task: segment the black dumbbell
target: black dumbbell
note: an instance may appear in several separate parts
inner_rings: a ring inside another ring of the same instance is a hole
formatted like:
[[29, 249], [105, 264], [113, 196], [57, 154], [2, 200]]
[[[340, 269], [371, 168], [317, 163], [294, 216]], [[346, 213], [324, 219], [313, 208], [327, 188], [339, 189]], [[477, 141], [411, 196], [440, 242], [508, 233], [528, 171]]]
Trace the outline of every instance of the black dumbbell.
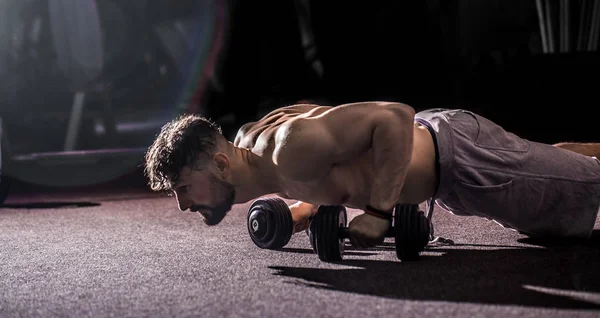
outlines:
[[430, 224], [424, 212], [419, 210], [418, 205], [397, 205], [395, 209], [394, 218], [394, 229], [395, 247], [397, 258], [403, 261], [415, 261], [419, 259], [420, 254], [425, 248], [429, 242], [430, 234]]
[[[320, 260], [327, 262], [341, 261], [343, 255], [345, 239], [349, 237], [349, 230], [347, 226], [347, 215], [344, 206], [321, 206], [311, 222], [309, 230], [310, 243], [314, 250], [318, 255]], [[395, 238], [396, 255], [400, 260], [407, 261], [418, 260], [420, 252], [424, 250], [429, 241], [429, 223], [423, 212], [419, 211], [418, 205], [398, 205], [395, 210], [394, 217], [394, 225], [389, 228], [384, 237], [391, 237]]]
[[319, 206], [317, 213], [312, 216], [308, 232], [311, 246], [321, 261], [329, 262], [340, 261], [344, 252], [346, 234], [344, 236], [344, 229], [347, 229], [347, 212], [344, 206], [333, 205], [335, 206]]
[[290, 240], [293, 233], [293, 222], [291, 212], [287, 204], [282, 199], [276, 198], [262, 198], [254, 201], [250, 207], [247, 214], [247, 225], [249, 234], [253, 242], [260, 248], [273, 250], [280, 249], [286, 245]]

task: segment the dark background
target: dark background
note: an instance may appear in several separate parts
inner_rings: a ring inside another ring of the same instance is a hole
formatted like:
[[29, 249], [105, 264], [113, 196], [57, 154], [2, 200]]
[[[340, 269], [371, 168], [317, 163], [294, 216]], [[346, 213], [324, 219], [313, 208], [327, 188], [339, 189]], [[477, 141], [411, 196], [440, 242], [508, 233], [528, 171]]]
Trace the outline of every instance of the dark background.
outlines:
[[[565, 52], [543, 54], [535, 1], [504, 0], [500, 1], [461, 0], [457, 1], [380, 1], [376, 2], [320, 1], [307, 1], [316, 55], [322, 66], [322, 75], [313, 69], [303, 54], [310, 49], [302, 48], [298, 17], [300, 11], [291, 1], [234, 2], [229, 48], [225, 53], [221, 71], [218, 75], [226, 85], [208, 99], [211, 109], [219, 113], [235, 108], [242, 119], [244, 113], [253, 114], [255, 107], [268, 109], [305, 99], [331, 104], [369, 100], [388, 100], [404, 102], [419, 110], [434, 107], [459, 107], [476, 111], [491, 118], [507, 128], [525, 137], [544, 142], [555, 142], [567, 140], [596, 140], [594, 110], [598, 104], [597, 84], [598, 56], [597, 52], [578, 52], [574, 44]], [[571, 2], [570, 36], [576, 38], [580, 20], [577, 2]], [[558, 1], [552, 1], [555, 42], [558, 43]]]
[[[226, 0], [206, 1], [139, 0], [132, 2], [107, 0], [97, 2], [105, 43], [105, 65], [101, 75], [85, 85], [87, 105], [77, 149], [88, 149], [147, 146], [161, 125], [99, 137], [93, 128], [98, 119], [134, 123], [163, 122], [169, 119], [160, 109], [187, 109], [207, 115], [223, 125], [226, 134], [231, 137], [240, 125], [278, 107], [302, 101], [333, 105], [355, 101], [383, 100], [404, 102], [419, 110], [435, 107], [455, 107], [473, 110], [497, 122], [509, 130], [529, 139], [551, 143], [570, 140], [597, 142], [595, 110], [598, 104], [597, 83], [599, 67], [597, 48], [591, 51], [578, 51], [575, 44], [581, 20], [589, 30], [591, 9], [582, 20], [579, 9], [582, 1], [572, 1], [569, 27], [572, 44], [565, 52], [543, 53], [535, 1], [505, 0], [500, 1], [454, 0], [352, 2], [346, 1], [256, 1]], [[10, 135], [13, 153], [57, 151], [62, 148], [74, 92], [78, 83], [58, 69], [48, 19], [48, 0], [23, 0], [4, 7], [2, 46], [0, 57], [2, 88], [0, 92], [0, 114]], [[190, 89], [201, 92], [180, 101], [182, 84], [202, 66], [189, 61], [195, 50], [219, 28], [223, 28], [213, 70], [206, 79]], [[207, 17], [215, 12], [206, 8], [210, 4], [222, 8], [226, 18], [219, 27], [206, 28]], [[549, 1], [552, 7], [555, 42], [559, 42], [559, 1]], [[41, 21], [41, 36], [34, 42], [30, 36], [37, 18]], [[182, 22], [188, 22], [186, 32], [180, 28]]]

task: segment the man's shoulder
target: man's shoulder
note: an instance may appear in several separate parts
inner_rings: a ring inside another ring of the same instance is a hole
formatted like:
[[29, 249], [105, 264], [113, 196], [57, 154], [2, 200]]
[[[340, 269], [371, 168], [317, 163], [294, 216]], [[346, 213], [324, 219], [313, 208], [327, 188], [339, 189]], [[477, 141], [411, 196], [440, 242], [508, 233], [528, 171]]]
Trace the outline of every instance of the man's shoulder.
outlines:
[[[236, 144], [250, 135], [256, 137], [264, 132], [275, 132], [282, 131], [286, 132], [290, 131], [289, 127], [299, 120], [308, 116], [318, 115], [332, 107], [307, 104], [300, 104], [294, 105], [280, 107], [269, 112], [261, 118], [257, 120], [243, 124], [238, 130], [236, 137]], [[270, 136], [273, 134], [267, 134]]]
[[234, 141], [234, 145], [237, 146], [247, 148], [252, 148], [262, 143], [264, 147], [267, 144], [276, 144], [277, 140], [286, 139], [290, 132], [295, 130], [299, 127], [297, 123], [301, 118], [297, 116], [286, 116], [282, 117], [269, 119], [265, 118], [255, 122], [250, 122], [243, 125], [239, 129]]

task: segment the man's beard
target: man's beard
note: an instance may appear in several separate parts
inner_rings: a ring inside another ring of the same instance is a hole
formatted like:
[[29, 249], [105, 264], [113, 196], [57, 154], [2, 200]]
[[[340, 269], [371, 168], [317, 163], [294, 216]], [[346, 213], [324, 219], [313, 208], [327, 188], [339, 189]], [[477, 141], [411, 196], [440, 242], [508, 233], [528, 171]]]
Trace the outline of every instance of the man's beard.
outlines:
[[220, 180], [213, 176], [212, 178], [213, 188], [213, 192], [219, 199], [216, 204], [211, 206], [205, 205], [194, 207], [197, 209], [202, 209], [209, 210], [210, 214], [206, 215], [204, 219], [205, 224], [211, 226], [219, 224], [225, 217], [232, 207], [235, 199], [235, 188], [230, 184], [226, 182]]

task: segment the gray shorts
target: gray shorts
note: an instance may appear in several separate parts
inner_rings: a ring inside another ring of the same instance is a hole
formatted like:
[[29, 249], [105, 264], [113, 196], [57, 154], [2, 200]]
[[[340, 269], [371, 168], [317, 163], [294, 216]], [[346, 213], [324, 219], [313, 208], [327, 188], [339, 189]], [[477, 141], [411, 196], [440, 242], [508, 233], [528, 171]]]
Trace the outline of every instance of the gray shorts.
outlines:
[[416, 120], [429, 126], [436, 138], [440, 178], [438, 188], [433, 199], [438, 206], [456, 215], [473, 215], [488, 218], [503, 226], [531, 236], [554, 236], [589, 237], [592, 233], [600, 205], [600, 160], [545, 144], [525, 140], [507, 131], [491, 121], [467, 110], [433, 109], [417, 113]]

